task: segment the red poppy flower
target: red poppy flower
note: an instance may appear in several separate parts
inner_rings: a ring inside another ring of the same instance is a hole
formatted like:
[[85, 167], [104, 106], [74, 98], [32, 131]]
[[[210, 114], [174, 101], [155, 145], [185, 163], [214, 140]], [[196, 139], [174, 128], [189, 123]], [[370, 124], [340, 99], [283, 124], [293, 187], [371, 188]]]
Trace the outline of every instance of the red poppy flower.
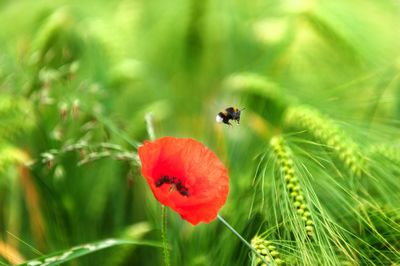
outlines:
[[229, 189], [229, 179], [226, 168], [213, 152], [201, 143], [193, 139], [185, 138], [164, 137], [153, 142], [145, 141], [143, 145], [139, 147], [138, 152], [142, 165], [142, 174], [146, 179], [155, 197], [164, 205], [168, 206], [180, 214], [182, 218], [195, 225], [201, 222], [210, 222], [215, 219], [220, 209], [226, 201]]

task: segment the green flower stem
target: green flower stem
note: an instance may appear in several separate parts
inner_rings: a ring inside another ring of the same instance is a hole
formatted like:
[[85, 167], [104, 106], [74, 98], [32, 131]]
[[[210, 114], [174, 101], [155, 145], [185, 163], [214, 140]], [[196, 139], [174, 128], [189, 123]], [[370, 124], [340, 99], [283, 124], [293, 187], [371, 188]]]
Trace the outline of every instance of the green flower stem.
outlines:
[[253, 248], [250, 243], [247, 242], [232, 226], [224, 219], [218, 214], [217, 217], [224, 225], [240, 239], [251, 251], [263, 261], [266, 265], [270, 265], [270, 263], [266, 261], [264, 257]]
[[151, 113], [147, 113], [145, 116], [145, 119], [147, 128], [147, 132], [151, 141], [154, 141], [156, 138], [154, 128], [153, 119], [153, 115]]
[[161, 232], [162, 236], [163, 248], [164, 262], [165, 266], [170, 266], [170, 260], [168, 243], [167, 234], [167, 211], [165, 206], [163, 205], [161, 206], [162, 210], [162, 221]]
[[[167, 234], [167, 211], [166, 207], [163, 205], [161, 206], [162, 216], [161, 235], [163, 244], [163, 248], [164, 262], [165, 266], [170, 266], [170, 261], [169, 248]], [[151, 113], [147, 113], [145, 116], [145, 119], [147, 127], [147, 132], [151, 141], [153, 141], [156, 139], [153, 122], [153, 117]]]

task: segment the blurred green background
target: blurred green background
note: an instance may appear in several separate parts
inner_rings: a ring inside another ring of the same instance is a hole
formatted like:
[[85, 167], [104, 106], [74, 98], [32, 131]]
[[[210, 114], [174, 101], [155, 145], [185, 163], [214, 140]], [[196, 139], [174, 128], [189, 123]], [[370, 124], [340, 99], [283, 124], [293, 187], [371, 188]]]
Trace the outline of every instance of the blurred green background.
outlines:
[[[204, 1], [189, 0], [153, 1], [4, 1], [0, 2], [0, 186], [0, 264], [13, 265], [82, 244], [112, 238], [138, 241], [138, 245], [120, 245], [70, 261], [68, 265], [160, 265], [164, 264], [161, 248], [145, 245], [146, 241], [161, 242], [161, 209], [141, 176], [136, 154], [137, 146], [148, 137], [145, 120], [146, 114], [153, 114], [155, 136], [191, 137], [203, 142], [213, 150], [229, 169], [231, 189], [228, 200], [221, 213], [249, 242], [257, 233], [278, 247], [281, 259], [289, 265], [400, 265], [399, 161], [400, 75], [400, 4], [397, 0], [355, 1], [304, 0]], [[259, 265], [247, 248], [217, 221], [193, 227], [171, 210], [168, 214], [168, 235], [172, 265]], [[305, 240], [290, 204], [279, 163], [269, 143], [272, 136], [282, 136], [291, 155], [314, 221], [316, 237]], [[230, 127], [215, 122], [216, 113], [230, 106], [243, 108], [241, 124]]]

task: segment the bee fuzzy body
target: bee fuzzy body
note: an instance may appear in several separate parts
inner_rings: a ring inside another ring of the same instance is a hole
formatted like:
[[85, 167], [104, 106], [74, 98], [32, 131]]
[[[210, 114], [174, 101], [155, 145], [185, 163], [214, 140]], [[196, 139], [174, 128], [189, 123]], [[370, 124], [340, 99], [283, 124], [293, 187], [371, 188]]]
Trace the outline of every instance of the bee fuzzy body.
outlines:
[[223, 111], [218, 113], [216, 117], [216, 121], [219, 123], [223, 122], [222, 123], [232, 126], [232, 125], [229, 120], [233, 120], [237, 122], [238, 125], [240, 122], [240, 117], [242, 109], [241, 110], [235, 107], [228, 107]]

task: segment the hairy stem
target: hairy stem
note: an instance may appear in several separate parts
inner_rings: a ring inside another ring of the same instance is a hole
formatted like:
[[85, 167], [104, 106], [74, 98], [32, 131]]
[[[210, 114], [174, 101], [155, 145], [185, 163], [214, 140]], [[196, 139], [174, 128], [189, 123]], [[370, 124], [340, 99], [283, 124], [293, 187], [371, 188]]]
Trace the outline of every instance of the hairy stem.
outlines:
[[[169, 248], [167, 234], [167, 210], [164, 204], [161, 206], [162, 216], [161, 235], [163, 244], [163, 248], [164, 262], [165, 266], [170, 266], [170, 261]], [[151, 141], [154, 141], [156, 138], [154, 130], [153, 119], [152, 113], [148, 113], [145, 115], [145, 119], [147, 127], [147, 132]]]
[[156, 137], [155, 136], [153, 121], [153, 115], [151, 113], [147, 113], [145, 116], [145, 119], [147, 128], [147, 132], [151, 141], [155, 140]]
[[166, 207], [163, 205], [161, 206], [162, 210], [162, 225], [161, 230], [163, 245], [164, 264], [167, 266], [170, 266], [170, 260], [168, 243], [167, 234], [167, 216]]

